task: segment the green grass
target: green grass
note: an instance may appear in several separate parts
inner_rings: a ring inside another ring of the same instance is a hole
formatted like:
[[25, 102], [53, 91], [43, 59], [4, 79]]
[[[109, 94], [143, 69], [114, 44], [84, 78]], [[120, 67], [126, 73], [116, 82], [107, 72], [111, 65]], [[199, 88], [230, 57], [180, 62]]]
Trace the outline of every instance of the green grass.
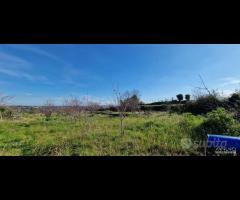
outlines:
[[140, 114], [131, 114], [124, 120], [125, 128], [125, 134], [120, 136], [120, 121], [116, 113], [96, 113], [87, 117], [83, 116], [75, 121], [67, 119], [66, 117], [54, 115], [48, 122], [43, 116], [34, 114], [26, 114], [17, 120], [6, 120], [0, 121], [0, 155], [13, 156], [23, 155], [56, 156], [93, 156], [98, 155], [102, 156], [127, 155], [201, 155], [196, 149], [183, 149], [181, 140], [185, 138], [190, 138], [193, 130], [202, 123], [203, 117], [162, 113], [152, 113], [148, 115]]

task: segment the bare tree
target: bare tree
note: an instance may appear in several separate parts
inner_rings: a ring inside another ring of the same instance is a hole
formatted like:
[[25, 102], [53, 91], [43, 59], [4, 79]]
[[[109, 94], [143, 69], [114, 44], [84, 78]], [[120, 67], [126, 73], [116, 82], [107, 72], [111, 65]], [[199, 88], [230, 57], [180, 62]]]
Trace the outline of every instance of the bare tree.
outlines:
[[0, 94], [0, 119], [2, 120], [4, 116], [4, 114], [7, 114], [9, 117], [9, 113], [12, 117], [12, 111], [10, 110], [6, 111], [8, 103], [9, 100], [13, 98], [10, 96], [5, 95], [1, 93]]
[[44, 105], [40, 108], [40, 112], [45, 115], [47, 121], [50, 120], [51, 117], [53, 112], [55, 111], [55, 107], [53, 101], [51, 100], [47, 100]]
[[139, 92], [135, 90], [131, 91], [133, 92], [126, 91], [125, 93], [121, 94], [121, 93], [117, 88], [116, 90], [115, 88], [114, 93], [116, 97], [117, 108], [119, 113], [120, 119], [120, 132], [123, 136], [124, 132], [124, 119], [126, 118], [128, 110], [132, 112], [138, 110], [139, 106]]
[[200, 74], [199, 76], [200, 80], [203, 87], [204, 88], [199, 87], [199, 89], [203, 89], [207, 91], [209, 95], [213, 94], [211, 92], [206, 85], [202, 77], [201, 76]]
[[130, 92], [129, 92], [128, 96], [130, 97], [125, 101], [128, 101], [127, 111], [134, 112], [135, 112], [140, 110], [140, 95], [138, 90], [134, 90]]
[[121, 91], [115, 90], [114, 89], [114, 94], [115, 92], [117, 106], [120, 118], [120, 132], [123, 136], [124, 132], [123, 121], [125, 119], [126, 115], [127, 104], [123, 103], [126, 97], [127, 96], [123, 96], [120, 92]]
[[1, 93], [0, 94], [0, 106], [6, 106], [8, 101], [11, 99], [12, 99], [12, 97], [7, 95], [5, 95]]
[[75, 120], [80, 117], [81, 113], [84, 111], [84, 107], [82, 106], [82, 102], [76, 97], [71, 96], [69, 99], [65, 99], [63, 104], [65, 112], [67, 115], [71, 116], [71, 118]]
[[95, 102], [89, 101], [86, 106], [87, 106], [87, 110], [91, 113], [95, 112], [96, 111], [101, 107], [99, 103]]

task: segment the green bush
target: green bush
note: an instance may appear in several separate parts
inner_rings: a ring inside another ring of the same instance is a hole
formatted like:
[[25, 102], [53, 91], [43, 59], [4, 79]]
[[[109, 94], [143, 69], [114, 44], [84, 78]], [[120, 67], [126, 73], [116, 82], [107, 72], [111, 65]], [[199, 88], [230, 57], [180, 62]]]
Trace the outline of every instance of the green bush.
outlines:
[[235, 123], [230, 129], [230, 133], [235, 136], [240, 136], [240, 124], [239, 123]]
[[229, 135], [233, 135], [237, 134], [238, 126], [239, 128], [238, 124], [234, 118], [231, 113], [227, 112], [224, 108], [216, 108], [218, 109], [212, 111], [208, 113], [207, 114], [206, 118], [205, 118], [203, 123], [198, 127], [197, 128], [193, 135], [193, 139], [201, 140], [205, 140], [207, 138], [207, 134], [215, 134], [222, 135], [220, 134]]
[[14, 116], [14, 112], [11, 110], [7, 108], [1, 107], [0, 110], [0, 119], [12, 119]]

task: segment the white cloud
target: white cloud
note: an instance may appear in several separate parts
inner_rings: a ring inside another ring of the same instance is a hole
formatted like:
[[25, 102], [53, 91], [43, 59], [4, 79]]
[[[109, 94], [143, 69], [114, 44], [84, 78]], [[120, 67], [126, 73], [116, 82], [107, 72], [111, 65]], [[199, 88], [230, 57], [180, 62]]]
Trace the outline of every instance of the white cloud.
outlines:
[[2, 74], [13, 77], [18, 78], [23, 78], [30, 81], [41, 81], [44, 83], [46, 82], [47, 84], [48, 80], [47, 77], [46, 77], [42, 75], [35, 75], [28, 70], [31, 70], [33, 65], [33, 64], [26, 60], [11, 54], [3, 53], [5, 52], [0, 52], [0, 74]]
[[67, 63], [59, 57], [53, 54], [34, 46], [30, 45], [19, 45], [15, 44], [17, 45], [9, 45], [9, 46], [19, 49], [32, 52], [33, 53], [49, 58], [55, 61], [65, 65], [68, 65], [68, 63]]
[[[64, 66], [62, 70], [63, 70], [62, 75], [63, 73], [63, 80], [60, 80], [60, 82], [73, 85], [77, 87], [82, 87], [86, 85], [74, 80], [74, 77], [84, 76], [86, 75], [82, 70], [80, 71], [79, 69], [72, 67], [72, 65], [64, 60], [58, 56], [48, 52], [38, 47], [31, 45], [19, 45], [15, 44], [17, 45], [7, 45], [9, 46], [19, 50], [28, 51], [32, 53], [36, 54], [40, 56], [43, 56], [52, 60]], [[53, 85], [54, 83], [50, 81], [45, 80], [43, 83], [49, 85]], [[28, 79], [32, 79], [29, 77], [28, 75]], [[25, 74], [24, 76], [27, 78], [27, 77]]]
[[16, 56], [12, 55], [2, 52], [0, 52], [0, 66], [9, 66], [7, 67], [11, 66], [13, 68], [18, 68], [20, 67], [25, 69], [27, 68], [28, 70], [31, 66], [31, 63], [26, 60]]
[[228, 97], [235, 92], [234, 90], [224, 89], [226, 90], [222, 90], [222, 92], [221, 92], [223, 97]]
[[19, 71], [14, 70], [10, 69], [0, 68], [0, 73], [10, 76], [21, 78], [21, 77], [25, 78], [29, 80], [32, 80], [33, 78], [31, 75], [23, 72], [19, 73]]
[[[64, 66], [63, 67], [60, 71], [63, 71], [62, 72], [62, 80], [60, 80], [60, 82], [73, 85], [76, 87], [82, 87], [87, 86], [84, 84], [79, 82], [79, 79], [83, 78], [86, 79], [93, 81], [101, 82], [103, 80], [102, 77], [100, 77], [91, 73], [88, 73], [82, 70], [83, 69], [79, 70], [79, 68], [73, 67], [72, 64], [69, 63], [62, 59], [61, 57], [44, 50], [38, 46], [39, 47], [37, 47], [33, 45], [20, 45], [16, 44], [14, 45], [10, 44], [12, 45], [6, 45], [8, 46], [17, 49], [25, 51], [30, 51], [28, 52], [34, 53], [40, 56], [43, 56], [52, 60]], [[46, 81], [43, 83], [51, 85], [54, 84]], [[58, 73], [59, 71], [58, 72], [55, 73]]]
[[221, 79], [222, 83], [220, 84], [220, 88], [221, 87], [232, 85], [235, 85], [240, 84], [240, 79], [233, 77], [228, 77]]
[[47, 81], [47, 78], [44, 76], [35, 76], [30, 74], [26, 72], [24, 72], [21, 70], [17, 70], [2, 68], [0, 68], [0, 73], [10, 76], [18, 78], [22, 78], [32, 81]]

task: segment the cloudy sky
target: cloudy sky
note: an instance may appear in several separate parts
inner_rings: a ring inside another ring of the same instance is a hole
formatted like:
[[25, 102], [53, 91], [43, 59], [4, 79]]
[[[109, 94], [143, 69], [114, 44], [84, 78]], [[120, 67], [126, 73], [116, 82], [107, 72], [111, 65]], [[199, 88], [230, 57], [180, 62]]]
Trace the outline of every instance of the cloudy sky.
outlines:
[[117, 88], [121, 91], [136, 89], [140, 91], [142, 100], [147, 102], [159, 100], [175, 98], [176, 94], [181, 93], [191, 93], [195, 86], [200, 86], [199, 73], [203, 78], [209, 88], [217, 89], [225, 95], [232, 93], [236, 89], [240, 89], [240, 45], [182, 45], [178, 44], [174, 45], [166, 45], [154, 44], [148, 45], [126, 44], [116, 45], [112, 44], [102, 45], [80, 45], [75, 44], [53, 45], [38, 45], [2, 44], [0, 47], [0, 93], [15, 97], [11, 100], [11, 104], [34, 105], [42, 105], [46, 100], [51, 99], [57, 104], [61, 104], [63, 100], [71, 95], [81, 98], [86, 97], [94, 101], [109, 103], [113, 101], [114, 96], [113, 89]]

